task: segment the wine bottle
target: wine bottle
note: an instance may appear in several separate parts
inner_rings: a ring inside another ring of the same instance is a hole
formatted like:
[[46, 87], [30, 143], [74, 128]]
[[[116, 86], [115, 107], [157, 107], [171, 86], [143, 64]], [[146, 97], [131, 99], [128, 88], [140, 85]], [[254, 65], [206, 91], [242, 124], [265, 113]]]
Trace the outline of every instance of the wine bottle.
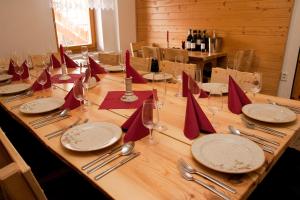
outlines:
[[205, 47], [205, 51], [208, 52], [209, 48], [209, 44], [208, 46], [209, 41], [208, 36], [206, 32], [206, 30], [204, 30], [204, 37]]
[[201, 51], [201, 30], [198, 30], [197, 38], [196, 43], [196, 51]]
[[191, 51], [195, 51], [196, 49], [196, 45], [197, 35], [197, 31], [195, 30], [194, 29], [193, 34], [191, 41]]
[[192, 30], [191, 28], [188, 32], [188, 34], [187, 38], [186, 43], [185, 42], [186, 48], [187, 50], [191, 50], [191, 46], [192, 34]]
[[205, 52], [205, 37], [204, 39], [205, 29], [202, 33], [201, 40], [201, 52]]

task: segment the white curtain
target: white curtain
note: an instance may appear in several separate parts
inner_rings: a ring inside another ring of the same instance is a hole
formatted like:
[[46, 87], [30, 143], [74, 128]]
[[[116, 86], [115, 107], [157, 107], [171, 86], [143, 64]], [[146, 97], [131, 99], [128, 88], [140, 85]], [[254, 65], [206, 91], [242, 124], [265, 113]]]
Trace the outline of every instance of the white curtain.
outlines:
[[59, 10], [73, 9], [76, 8], [84, 8], [99, 9], [106, 10], [104, 9], [110, 10], [114, 10], [114, 0], [49, 0], [50, 6]]

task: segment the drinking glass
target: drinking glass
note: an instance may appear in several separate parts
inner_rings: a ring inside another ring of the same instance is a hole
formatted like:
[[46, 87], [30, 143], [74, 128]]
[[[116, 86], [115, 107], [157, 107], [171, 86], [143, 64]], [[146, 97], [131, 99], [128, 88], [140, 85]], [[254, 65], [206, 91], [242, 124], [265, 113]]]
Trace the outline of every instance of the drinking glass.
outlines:
[[86, 46], [81, 46], [81, 51], [82, 57], [84, 61], [84, 65], [87, 65], [88, 63], [88, 47]]
[[83, 112], [87, 111], [84, 109], [84, 105], [83, 107], [82, 103], [84, 100], [85, 91], [84, 90], [84, 86], [81, 79], [79, 79], [74, 82], [73, 92], [74, 98], [80, 102], [81, 111]]
[[253, 94], [253, 101], [255, 100], [255, 96], [257, 92], [258, 93], [261, 91], [262, 87], [262, 74], [259, 72], [254, 72], [253, 75], [253, 80], [251, 80], [250, 85], [250, 89]]
[[148, 99], [143, 102], [142, 115], [142, 121], [144, 126], [149, 129], [150, 133], [149, 138], [149, 144], [157, 144], [157, 141], [154, 139], [153, 134], [153, 130], [155, 127], [158, 121], [158, 112], [156, 108], [156, 103], [154, 99]]
[[44, 92], [44, 85], [46, 84], [47, 80], [47, 75], [45, 71], [43, 71], [41, 75], [37, 78], [37, 82], [42, 86], [42, 92]]
[[208, 108], [209, 110], [212, 114], [212, 123], [216, 129], [217, 126], [218, 128], [218, 122], [215, 121], [215, 115], [220, 111], [223, 109], [223, 100], [222, 93], [221, 89], [217, 88], [213, 89], [211, 89], [209, 94], [208, 101]]
[[196, 69], [195, 72], [195, 74], [190, 74], [188, 81], [188, 85], [189, 89], [191, 92], [195, 97], [197, 99], [199, 95], [201, 90], [202, 80], [202, 70], [200, 69]]
[[166, 125], [162, 124], [161, 125], [160, 116], [161, 116], [159, 111], [162, 111], [164, 106], [165, 106], [165, 102], [167, 91], [167, 87], [166, 76], [165, 72], [162, 72], [158, 73], [153, 73], [152, 72], [153, 76], [152, 80], [153, 90], [156, 90], [157, 98], [156, 103], [158, 115], [158, 122], [155, 128], [156, 130], [160, 131], [164, 131], [168, 129]]
[[88, 94], [89, 86], [91, 75], [91, 70], [88, 64], [87, 67], [84, 72], [83, 74], [82, 72], [83, 78], [83, 80], [82, 81], [84, 86], [85, 92], [85, 105], [88, 105], [86, 106], [90, 105], [90, 103], [88, 99]]
[[15, 59], [16, 63], [14, 63], [14, 68], [16, 75], [17, 73], [19, 77], [21, 82], [22, 82], [22, 74], [24, 73], [24, 69], [22, 63], [23, 65], [22, 61], [23, 63], [23, 56], [19, 55], [16, 55]]

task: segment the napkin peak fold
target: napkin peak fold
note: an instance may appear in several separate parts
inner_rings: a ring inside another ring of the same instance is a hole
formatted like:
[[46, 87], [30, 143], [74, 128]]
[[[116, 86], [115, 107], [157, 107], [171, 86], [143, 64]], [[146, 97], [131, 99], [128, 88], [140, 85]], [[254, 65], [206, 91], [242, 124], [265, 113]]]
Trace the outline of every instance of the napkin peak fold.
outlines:
[[38, 91], [44, 89], [50, 88], [52, 84], [51, 79], [51, 77], [49, 73], [45, 68], [40, 75], [39, 77], [43, 75], [45, 74], [43, 73], [46, 73], [47, 79], [46, 83], [45, 84], [43, 88], [42, 85], [39, 84], [37, 80], [33, 83], [32, 88], [33, 91]]
[[232, 113], [239, 114], [242, 112], [242, 107], [247, 104], [250, 104], [251, 102], [248, 97], [247, 97], [243, 91], [234, 80], [231, 76], [229, 76], [228, 97], [228, 108]]
[[147, 81], [133, 68], [130, 64], [130, 54], [128, 50], [127, 49], [125, 57], [126, 59], [125, 58], [126, 70], [126, 76], [127, 78], [132, 77], [132, 82], [135, 83], [147, 83]]
[[198, 137], [200, 132], [211, 133], [215, 133], [216, 131], [215, 130], [208, 119], [205, 114], [202, 110], [194, 97], [190, 91], [187, 91], [187, 101], [186, 112], [184, 129], [184, 133], [186, 137], [190, 139], [194, 139]]

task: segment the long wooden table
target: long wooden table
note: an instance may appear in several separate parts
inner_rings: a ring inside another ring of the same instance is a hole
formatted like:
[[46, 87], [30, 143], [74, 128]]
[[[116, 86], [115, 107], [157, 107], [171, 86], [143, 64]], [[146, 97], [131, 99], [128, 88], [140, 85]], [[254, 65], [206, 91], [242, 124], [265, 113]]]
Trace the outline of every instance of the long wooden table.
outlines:
[[[71, 111], [72, 117], [54, 124], [49, 125], [39, 129], [33, 129], [28, 122], [41, 116], [30, 116], [22, 114], [16, 109], [12, 110], [10, 108], [15, 105], [32, 100], [41, 95], [41, 92], [36, 92], [33, 96], [22, 100], [18, 100], [8, 103], [3, 102], [4, 97], [0, 97], [1, 105], [22, 124], [27, 128], [50, 150], [61, 159], [67, 163], [76, 171], [102, 191], [106, 193], [114, 199], [218, 199], [214, 194], [194, 182], [188, 182], [181, 177], [177, 168], [177, 162], [179, 158], [183, 158], [204, 172], [228, 184], [237, 190], [237, 194], [230, 193], [215, 185], [216, 188], [224, 192], [232, 199], [246, 199], [256, 187], [264, 178], [288, 146], [293, 140], [300, 126], [299, 115], [297, 121], [293, 123], [285, 125], [269, 125], [275, 129], [281, 131], [288, 135], [283, 138], [278, 138], [268, 134], [259, 131], [247, 129], [242, 123], [239, 115], [232, 114], [228, 109], [225, 96], [223, 110], [217, 114], [216, 119], [222, 124], [217, 128], [217, 132], [229, 133], [227, 126], [232, 125], [243, 130], [275, 140], [280, 141], [280, 147], [276, 150], [274, 155], [266, 153], [266, 161], [260, 169], [250, 173], [239, 175], [235, 175], [220, 173], [209, 169], [196, 162], [192, 157], [191, 152], [191, 145], [193, 141], [186, 138], [183, 133], [184, 120], [185, 116], [186, 98], [175, 98], [174, 95], [177, 89], [177, 85], [172, 83], [167, 84], [167, 92], [166, 105], [161, 114], [161, 121], [168, 126], [168, 130], [163, 132], [154, 132], [155, 138], [159, 143], [155, 145], [148, 145], [146, 138], [136, 142], [135, 151], [141, 153], [141, 155], [123, 166], [97, 181], [94, 180], [95, 175], [117, 162], [111, 163], [106, 167], [92, 174], [88, 174], [81, 170], [81, 166], [94, 159], [105, 151], [99, 151], [84, 153], [80, 153], [67, 150], [61, 145], [59, 137], [50, 140], [46, 139], [45, 135], [52, 131], [60, 129], [69, 125], [75, 120], [79, 118], [83, 119], [87, 118], [91, 121], [107, 121], [121, 126], [129, 116], [135, 111], [134, 109], [124, 110], [120, 109], [108, 110], [99, 110], [97, 106], [101, 103], [108, 91], [119, 90], [124, 90], [123, 79], [124, 75], [120, 73], [109, 74], [101, 75], [101, 82], [95, 87], [90, 90], [88, 96], [92, 104], [88, 108], [87, 112], [80, 112], [80, 107]], [[255, 97], [255, 102], [266, 102], [267, 98], [278, 102], [300, 107], [300, 103], [296, 101], [260, 94]], [[55, 96], [60, 98], [64, 97], [71, 88], [73, 84], [57, 84], [57, 89], [47, 89], [47, 95]], [[207, 106], [207, 99], [198, 99], [197, 101], [209, 118], [211, 118]], [[146, 84], [134, 84], [132, 89], [137, 90], [152, 89], [153, 85], [150, 83]], [[33, 80], [40, 72], [41, 68], [36, 68], [30, 72]], [[205, 182], [211, 184], [210, 182], [200, 178]]]

